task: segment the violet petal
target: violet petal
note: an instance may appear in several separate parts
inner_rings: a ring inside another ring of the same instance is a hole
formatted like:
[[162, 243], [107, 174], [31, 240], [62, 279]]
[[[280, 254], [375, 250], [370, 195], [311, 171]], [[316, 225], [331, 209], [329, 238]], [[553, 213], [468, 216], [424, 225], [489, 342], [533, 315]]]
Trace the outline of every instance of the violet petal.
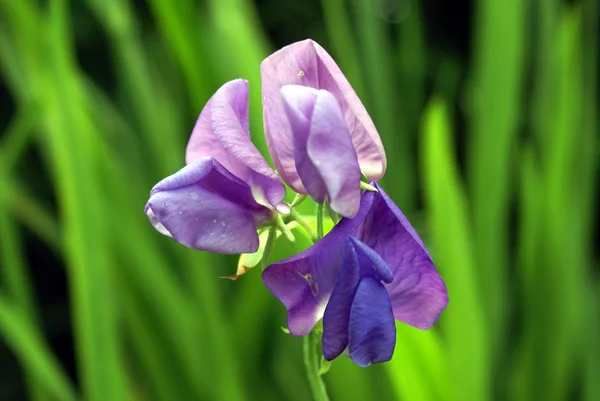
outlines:
[[288, 312], [288, 327], [292, 335], [301, 336], [309, 334], [316, 323], [322, 316], [341, 267], [341, 259], [344, 247], [334, 246], [324, 253], [322, 248], [326, 246], [327, 242], [319, 241], [315, 246], [293, 258], [270, 265], [261, 275], [266, 286], [284, 305]]
[[383, 281], [387, 283], [391, 283], [394, 277], [392, 271], [384, 260], [372, 249], [362, 242], [351, 236], [349, 240], [352, 244], [358, 256], [359, 264], [361, 268], [360, 273], [361, 277], [370, 276], [374, 278], [378, 281]]
[[386, 159], [384, 149], [378, 133], [365, 108], [338, 66], [330, 55], [317, 43], [309, 39], [286, 46], [265, 59], [261, 65], [262, 89], [264, 104], [263, 113], [268, 147], [277, 169], [285, 181], [297, 192], [305, 192], [294, 162], [294, 153], [292, 136], [289, 123], [284, 112], [280, 90], [283, 85], [301, 85], [329, 91], [336, 99], [340, 105], [344, 119], [349, 130], [362, 173], [371, 180], [376, 181], [382, 177], [386, 168]]
[[375, 184], [379, 192], [369, 196], [373, 196], [373, 203], [369, 214], [364, 223], [361, 240], [378, 254], [388, 265], [394, 274], [393, 282], [385, 285], [390, 297], [396, 319], [420, 329], [427, 329], [432, 326], [448, 303], [447, 290], [442, 278], [437, 272], [429, 255], [417, 233], [400, 210], [381, 188]]
[[215, 136], [212, 123], [211, 110], [214, 96], [209, 100], [201, 112], [194, 127], [186, 148], [186, 164], [189, 164], [198, 159], [205, 157], [212, 157], [234, 175], [245, 182], [248, 180], [249, 176], [247, 167], [226, 150], [224, 146], [219, 139]]
[[349, 330], [349, 350], [351, 359], [359, 366], [366, 367], [373, 363], [378, 363], [388, 361], [392, 358], [395, 346], [396, 336], [395, 323], [389, 296], [384, 286], [378, 281], [371, 277], [363, 277], [359, 284], [351, 308]]
[[285, 188], [283, 184], [251, 141], [249, 133], [248, 110], [248, 84], [246, 80], [238, 79], [224, 84], [212, 97], [203, 110], [197, 122], [187, 147], [186, 158], [187, 163], [202, 156], [212, 156], [236, 176], [249, 184], [257, 202], [263, 205], [279, 208], [285, 195]]
[[168, 235], [189, 248], [227, 254], [248, 253], [255, 252], [258, 248], [257, 226], [269, 218], [270, 213], [268, 209], [259, 205], [254, 201], [249, 187], [226, 170], [212, 158], [208, 157], [196, 160], [176, 173], [162, 180], [152, 189], [150, 198], [145, 209], [152, 223], [162, 233]]
[[348, 237], [359, 230], [361, 224], [369, 210], [372, 199], [363, 197], [361, 207], [356, 217], [352, 219], [343, 219], [323, 238], [311, 247], [304, 251], [288, 259], [270, 265], [262, 272], [262, 278], [265, 285], [284, 305], [288, 312], [288, 328], [292, 334], [300, 336], [308, 334], [323, 315], [328, 300], [336, 284], [342, 264], [345, 244]]
[[348, 345], [349, 339], [349, 334], [348, 330], [350, 319], [350, 311], [360, 279], [360, 269], [358, 256], [353, 243], [347, 240], [346, 244], [342, 267], [337, 282], [326, 307], [323, 318], [323, 333], [322, 342], [323, 352], [325, 359], [330, 361], [334, 359], [344, 351]]
[[309, 193], [317, 202], [322, 203], [327, 193], [327, 189], [319, 171], [309, 156], [307, 149], [311, 126], [311, 121], [315, 105], [318, 95], [318, 91], [311, 88], [294, 85], [283, 86], [281, 91], [284, 103], [284, 108], [289, 120], [292, 136], [294, 151], [294, 161], [303, 186], [307, 190], [303, 193]]
[[317, 202], [323, 203], [325, 196], [329, 196], [331, 208], [344, 217], [354, 217], [358, 211], [360, 200], [360, 170], [355, 150], [352, 144], [348, 129], [342, 115], [340, 107], [333, 95], [325, 90], [317, 90], [307, 87], [289, 84], [281, 89], [286, 112], [288, 116], [294, 143], [294, 156], [297, 171], [306, 190]]

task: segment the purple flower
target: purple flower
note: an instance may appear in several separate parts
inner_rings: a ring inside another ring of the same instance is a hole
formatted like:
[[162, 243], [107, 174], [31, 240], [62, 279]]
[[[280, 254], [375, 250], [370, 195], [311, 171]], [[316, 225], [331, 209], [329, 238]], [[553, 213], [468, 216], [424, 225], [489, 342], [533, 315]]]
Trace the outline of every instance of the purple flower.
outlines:
[[[304, 40], [285, 47], [265, 59], [261, 65], [265, 132], [269, 150], [279, 174], [295, 192], [311, 195], [318, 201], [328, 189], [332, 195], [339, 195], [338, 207], [347, 218], [355, 215], [357, 202], [356, 190], [349, 191], [348, 185], [356, 175], [355, 159], [361, 172], [372, 181], [377, 181], [383, 176], [386, 166], [385, 152], [379, 136], [372, 121], [357, 95], [331, 56], [319, 45], [311, 40]], [[330, 158], [338, 151], [344, 152], [330, 163], [337, 168], [348, 167], [350, 176], [342, 182], [336, 182], [337, 187], [343, 188], [339, 194], [331, 186], [334, 174], [343, 175], [339, 172], [332, 172], [330, 168], [314, 169], [319, 166], [314, 160], [326, 161], [323, 155], [326, 151]], [[319, 91], [304, 91], [297, 86], [315, 89]], [[318, 143], [324, 143], [331, 148], [319, 148]], [[338, 165], [345, 156], [349, 159], [342, 165]], [[348, 149], [351, 141], [353, 152]], [[311, 139], [314, 134], [319, 139]], [[354, 187], [361, 183], [357, 180]], [[319, 149], [321, 154], [314, 154]], [[350, 141], [346, 138], [349, 133]]]
[[293, 135], [295, 168], [308, 194], [319, 203], [323, 203], [327, 195], [332, 209], [341, 215], [347, 217], [354, 217], [358, 211], [360, 200], [360, 170], [355, 150], [339, 104], [330, 92], [297, 85], [288, 85], [281, 88], [284, 106]]
[[379, 192], [363, 192], [359, 213], [352, 219], [343, 219], [321, 240], [305, 251], [291, 258], [269, 266], [262, 275], [265, 285], [285, 306], [288, 312], [288, 327], [292, 334], [301, 336], [310, 333], [317, 321], [323, 317], [323, 352], [326, 360], [332, 360], [347, 349], [354, 362], [361, 366], [389, 360], [392, 356], [395, 344], [395, 319], [420, 329], [429, 329], [448, 303], [446, 287], [422, 242], [404, 215], [382, 189], [375, 184]]
[[256, 229], [271, 219], [273, 209], [286, 214], [290, 209], [283, 201], [286, 188], [250, 140], [248, 126], [248, 83], [243, 80], [234, 80], [223, 85], [208, 102], [200, 114], [187, 147], [186, 158], [187, 166], [171, 176], [164, 179], [154, 186], [145, 210], [155, 228], [162, 233], [191, 248], [229, 254], [255, 252], [259, 245]]

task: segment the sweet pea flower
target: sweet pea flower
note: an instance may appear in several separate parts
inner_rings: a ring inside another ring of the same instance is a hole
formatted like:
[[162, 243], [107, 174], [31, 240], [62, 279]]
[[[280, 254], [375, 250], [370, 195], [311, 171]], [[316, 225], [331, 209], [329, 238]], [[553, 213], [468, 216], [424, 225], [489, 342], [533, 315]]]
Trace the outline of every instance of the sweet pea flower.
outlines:
[[330, 92], [299, 85], [282, 86], [281, 92], [285, 109], [293, 136], [295, 168], [306, 190], [316, 202], [323, 203], [327, 195], [332, 210], [346, 217], [353, 217], [358, 211], [360, 200], [360, 170], [356, 152], [353, 146], [350, 134], [343, 118], [342, 111], [336, 99]]
[[283, 213], [289, 213], [289, 206], [283, 202], [286, 188], [250, 140], [248, 124], [248, 85], [246, 81], [239, 79], [225, 84], [216, 92], [203, 109], [192, 132], [186, 151], [186, 167], [156, 184], [152, 190], [145, 211], [154, 227], [160, 232], [191, 248], [226, 254], [247, 253], [255, 252], [260, 245], [256, 229], [271, 220], [274, 210]]
[[[370, 117], [346, 78], [331, 56], [318, 44], [311, 40], [304, 40], [285, 47], [274, 53], [262, 62], [261, 69], [265, 133], [270, 153], [278, 172], [293, 190], [299, 193], [313, 195], [318, 202], [323, 192], [330, 189], [332, 175], [342, 173], [329, 171], [326, 175], [319, 176], [296, 157], [304, 153], [308, 155], [304, 160], [317, 158], [324, 161], [320, 156], [311, 156], [320, 141], [329, 140], [343, 146], [343, 151], [347, 153], [347, 138], [337, 139], [349, 135], [355, 156], [350, 157], [349, 163], [354, 163], [355, 157], [360, 170], [369, 180], [378, 181], [384, 174], [386, 167], [385, 152], [378, 133]], [[341, 193], [347, 198], [345, 202], [337, 202], [345, 217], [353, 217], [357, 210], [356, 191], [350, 195], [345, 190]], [[313, 147], [298, 148], [299, 142], [310, 145], [311, 136], [305, 132], [313, 129], [321, 130]], [[318, 90], [315, 100], [307, 100], [311, 92], [303, 92], [298, 88], [288, 89], [286, 85], [296, 85]], [[321, 149], [322, 154], [329, 150], [328, 155], [333, 155], [339, 149]], [[346, 187], [351, 180], [347, 179], [344, 183], [338, 182], [337, 187]], [[295, 118], [302, 114], [307, 122]], [[361, 180], [354, 180], [354, 185], [358, 188]], [[356, 175], [354, 166], [351, 170], [352, 176]], [[337, 194], [334, 187], [331, 198]], [[298, 140], [297, 136], [309, 138]], [[317, 115], [309, 114], [313, 109]], [[354, 198], [354, 204], [347, 200]], [[315, 187], [325, 187], [319, 189], [315, 192]], [[324, 169], [317, 172], [322, 174]]]
[[346, 350], [353, 361], [361, 366], [390, 360], [394, 351], [396, 335], [394, 319], [420, 329], [430, 329], [448, 303], [446, 285], [437, 272], [423, 243], [404, 215], [382, 189], [373, 183], [378, 192], [365, 191], [362, 195], [359, 213], [353, 218], [344, 218], [323, 238], [307, 250], [289, 259], [270, 265], [261, 275], [266, 286], [286, 306], [290, 333], [299, 336], [309, 335], [318, 320], [323, 319], [323, 355], [328, 360], [334, 359]]

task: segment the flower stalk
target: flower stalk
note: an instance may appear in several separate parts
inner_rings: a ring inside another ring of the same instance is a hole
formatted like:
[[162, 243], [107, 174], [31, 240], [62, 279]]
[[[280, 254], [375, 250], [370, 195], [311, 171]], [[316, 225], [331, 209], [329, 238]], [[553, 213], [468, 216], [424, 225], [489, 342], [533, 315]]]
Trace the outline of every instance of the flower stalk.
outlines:
[[296, 210], [292, 208], [291, 211], [291, 215], [296, 222], [304, 229], [309, 236], [312, 242], [316, 243], [318, 239], [317, 235], [315, 232], [305, 220], [300, 216]]
[[317, 352], [317, 348], [319, 341], [319, 334], [314, 330], [308, 335], [303, 337], [303, 345], [304, 361], [308, 379], [314, 401], [328, 401], [329, 399], [325, 386], [320, 375], [319, 356]]
[[268, 260], [272, 251], [275, 240], [277, 236], [277, 231], [276, 226], [272, 226], [269, 228], [269, 232], [262, 259], [261, 262], [261, 267], [263, 271], [266, 268]]
[[323, 203], [321, 203], [317, 205], [317, 235], [318, 239], [319, 239], [323, 238], [324, 234], [323, 214], [324, 208]]
[[280, 214], [277, 214], [275, 218], [275, 225], [280, 232], [285, 236], [287, 240], [293, 243], [295, 242], [295, 238], [293, 234], [289, 228], [283, 220], [283, 219]]
[[[317, 351], [320, 340], [320, 335], [314, 328], [309, 334], [303, 337], [303, 346], [304, 360], [307, 376], [313, 397], [314, 401], [328, 401], [329, 399], [322, 377], [321, 370], [320, 361], [322, 358]], [[323, 233], [324, 229], [323, 224], [323, 204], [318, 204], [317, 209], [317, 240], [323, 239]]]

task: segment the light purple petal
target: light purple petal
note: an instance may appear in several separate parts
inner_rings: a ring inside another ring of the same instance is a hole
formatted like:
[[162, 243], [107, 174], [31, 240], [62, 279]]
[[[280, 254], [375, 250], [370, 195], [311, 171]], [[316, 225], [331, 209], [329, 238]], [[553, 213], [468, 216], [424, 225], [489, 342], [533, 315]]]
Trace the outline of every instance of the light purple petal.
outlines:
[[294, 85], [283, 86], [281, 91], [284, 104], [284, 109], [288, 117], [292, 134], [294, 159], [296, 168], [302, 182], [303, 187], [305, 191], [300, 193], [310, 194], [317, 202], [322, 203], [327, 191], [327, 189], [319, 171], [309, 156], [307, 148], [311, 125], [311, 120], [315, 105], [318, 95], [318, 91], [311, 88]]
[[259, 205], [254, 201], [249, 187], [226, 170], [212, 158], [207, 157], [196, 160], [178, 172], [164, 179], [153, 188], [145, 210], [154, 226], [162, 233], [170, 236], [182, 244], [191, 248], [226, 254], [249, 253], [257, 251], [259, 243], [256, 228], [269, 218], [270, 213], [268, 209]]
[[342, 267], [337, 282], [326, 307], [323, 318], [323, 330], [322, 345], [324, 358], [330, 361], [334, 359], [342, 353], [348, 345], [349, 339], [349, 327], [351, 307], [357, 290], [360, 279], [360, 269], [358, 256], [353, 243], [348, 240], [346, 244]]
[[215, 136], [211, 116], [211, 109], [213, 102], [214, 95], [207, 103], [203, 109], [195, 125], [186, 148], [186, 164], [189, 164], [198, 159], [205, 157], [212, 157], [234, 175], [245, 182], [249, 179], [248, 168], [227, 151], [219, 139]]
[[324, 90], [316, 90], [305, 86], [289, 85], [281, 89], [286, 112], [289, 119], [294, 142], [294, 156], [297, 171], [306, 190], [317, 202], [323, 203], [325, 196], [329, 196], [331, 208], [344, 217], [354, 217], [358, 211], [360, 200], [360, 170], [353, 145], [339, 105], [331, 93]]
[[366, 367], [373, 363], [378, 363], [388, 361], [392, 358], [395, 346], [396, 334], [395, 323], [389, 296], [383, 285], [373, 277], [363, 277], [358, 286], [351, 308], [349, 330], [349, 350], [351, 359], [359, 366]]
[[249, 184], [256, 200], [261, 204], [279, 208], [285, 195], [285, 187], [263, 157], [250, 140], [248, 122], [248, 85], [247, 81], [239, 79], [226, 83], [214, 94], [201, 113], [188, 144], [186, 159], [187, 163], [202, 156], [212, 156], [236, 176]]
[[331, 56], [317, 43], [309, 39], [288, 45], [270, 56], [261, 63], [262, 89], [264, 107], [263, 111], [266, 137], [271, 155], [280, 174], [288, 184], [297, 192], [305, 192], [294, 162], [294, 153], [292, 136], [289, 123], [284, 112], [280, 90], [283, 85], [301, 85], [329, 91], [336, 99], [341, 107], [343, 117], [350, 132], [353, 144], [356, 150], [361, 171], [371, 180], [376, 181], [382, 177], [386, 168], [386, 157], [379, 135], [372, 121], [357, 95]]
[[381, 188], [375, 185], [379, 192], [365, 195], [373, 197], [373, 203], [369, 214], [364, 222], [361, 240], [378, 254], [388, 265], [394, 274], [394, 280], [390, 283], [385, 285], [390, 296], [395, 318], [398, 320], [420, 329], [427, 329], [432, 326], [448, 303], [447, 290], [442, 278], [437, 272], [430, 257], [417, 233], [399, 209]]

